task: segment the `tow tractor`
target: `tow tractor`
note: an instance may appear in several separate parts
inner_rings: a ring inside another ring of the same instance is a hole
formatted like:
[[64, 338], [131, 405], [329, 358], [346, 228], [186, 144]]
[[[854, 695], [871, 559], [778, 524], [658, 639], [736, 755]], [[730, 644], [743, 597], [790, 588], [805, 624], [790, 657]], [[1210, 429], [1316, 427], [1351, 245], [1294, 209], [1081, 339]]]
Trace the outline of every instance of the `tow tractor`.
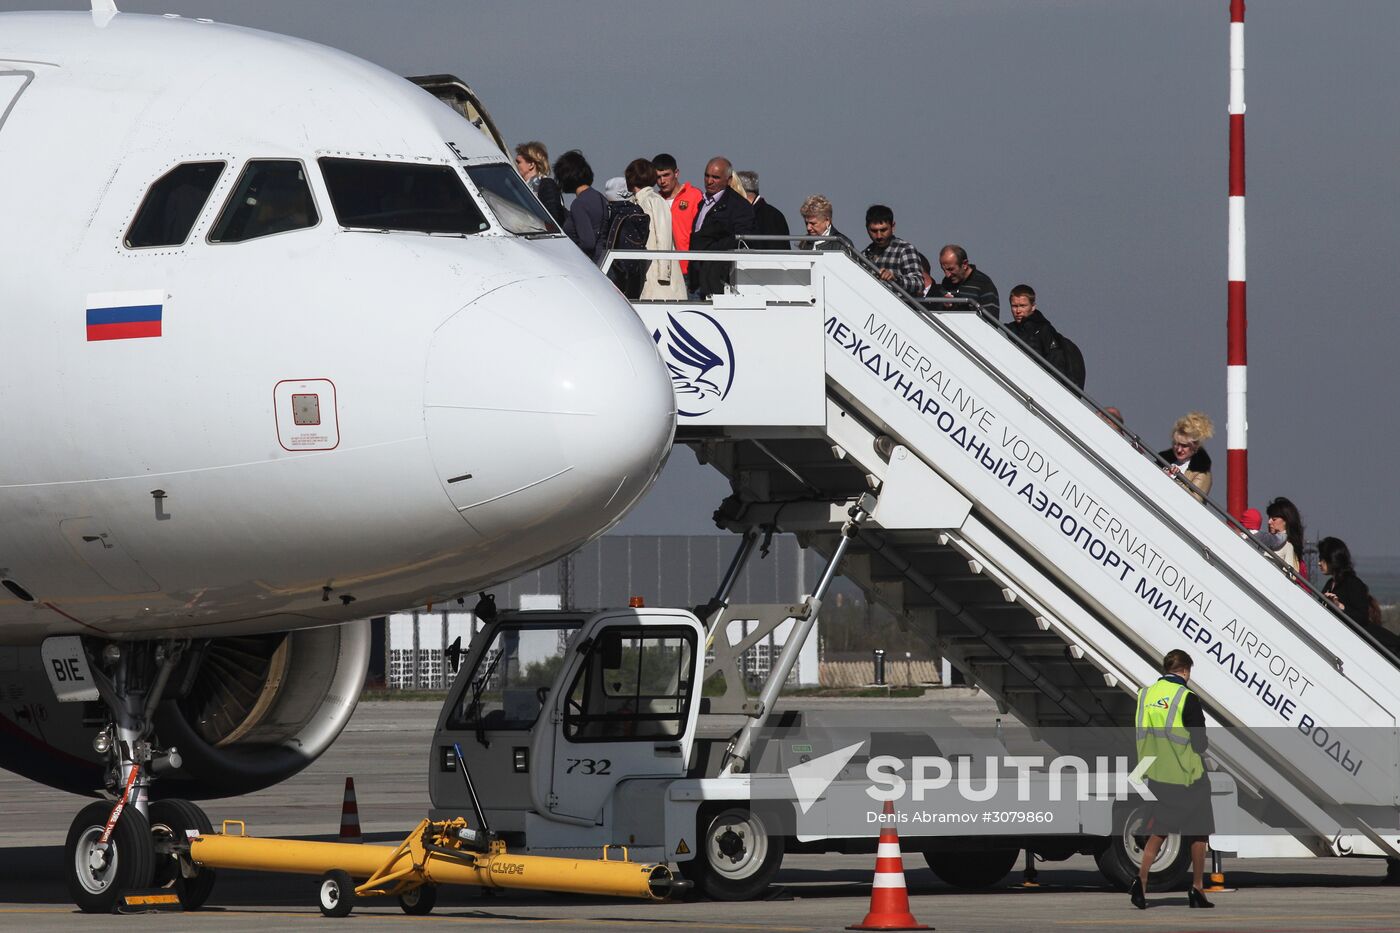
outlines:
[[[244, 870], [321, 876], [316, 898], [322, 914], [329, 917], [349, 916], [357, 899], [384, 896], [396, 897], [402, 910], [411, 915], [426, 915], [435, 907], [439, 885], [470, 885], [484, 888], [558, 892], [663, 901], [689, 890], [689, 882], [674, 877], [668, 865], [633, 862], [627, 846], [604, 846], [590, 857], [574, 858], [515, 854], [491, 829], [466, 767], [459, 771], [473, 820], [459, 816], [441, 820], [424, 819], [396, 846], [253, 837], [242, 820], [225, 820], [220, 831], [214, 832], [202, 810], [187, 801], [152, 802], [153, 819], [162, 813], [179, 829], [153, 833], [150, 847], [130, 829], [143, 823], [121, 823], [140, 769], [134, 766], [100, 833], [97, 821], [107, 804], [92, 805], [93, 828], [69, 839], [71, 879], [88, 898], [78, 900], [79, 908], [91, 912], [173, 906], [198, 911], [210, 897], [218, 870]], [[117, 873], [124, 860], [138, 859], [140, 877], [151, 877], [153, 856], [164, 873], [156, 875], [156, 888], [143, 890], [130, 884], [137, 872]], [[126, 836], [119, 842], [113, 827], [124, 827]]]
[[[637, 606], [588, 612], [514, 610], [489, 619], [471, 642], [439, 716], [429, 769], [434, 818], [464, 811], [457, 748], [462, 749], [492, 827], [518, 852], [572, 856], [606, 845], [626, 845], [640, 860], [674, 863], [699, 892], [718, 900], [753, 900], [772, 882], [786, 851], [874, 852], [879, 828], [824, 832], [821, 808], [804, 811], [795, 792], [794, 769], [837, 749], [806, 732], [802, 744], [763, 738], [804, 728], [799, 713], [775, 711], [778, 696], [813, 625], [846, 547], [879, 503], [867, 493], [849, 508], [842, 538], [814, 593], [796, 605], [731, 605], [729, 593], [763, 534], [758, 528], [745, 535], [712, 601], [694, 611]], [[1013, 869], [1023, 848], [1053, 859], [1081, 852], [1112, 856], [1113, 802], [1070, 802], [1055, 804], [1073, 832], [1068, 835], [958, 837], [937, 828], [900, 827], [907, 846], [920, 848], [936, 874], [959, 887], [995, 884]], [[746, 694], [740, 666], [741, 655], [782, 625], [791, 625], [787, 640], [756, 697]], [[867, 807], [864, 755], [853, 755], [817, 796], [833, 807]], [[744, 639], [729, 641], [725, 620], [758, 620]], [[939, 750], [949, 756], [1003, 752], [982, 742], [978, 749]]]

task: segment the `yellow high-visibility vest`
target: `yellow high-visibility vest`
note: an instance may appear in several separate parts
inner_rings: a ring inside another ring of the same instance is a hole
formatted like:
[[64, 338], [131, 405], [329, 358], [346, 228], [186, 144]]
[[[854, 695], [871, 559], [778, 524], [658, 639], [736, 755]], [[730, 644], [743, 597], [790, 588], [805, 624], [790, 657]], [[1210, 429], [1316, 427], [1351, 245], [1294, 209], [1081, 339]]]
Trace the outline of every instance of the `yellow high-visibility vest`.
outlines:
[[1143, 772], [1148, 779], [1165, 784], [1188, 785], [1199, 779], [1204, 771], [1202, 758], [1191, 745], [1189, 732], [1183, 722], [1185, 698], [1192, 692], [1185, 686], [1164, 678], [1139, 691], [1137, 718], [1136, 744], [1139, 761], [1151, 755], [1156, 760]]

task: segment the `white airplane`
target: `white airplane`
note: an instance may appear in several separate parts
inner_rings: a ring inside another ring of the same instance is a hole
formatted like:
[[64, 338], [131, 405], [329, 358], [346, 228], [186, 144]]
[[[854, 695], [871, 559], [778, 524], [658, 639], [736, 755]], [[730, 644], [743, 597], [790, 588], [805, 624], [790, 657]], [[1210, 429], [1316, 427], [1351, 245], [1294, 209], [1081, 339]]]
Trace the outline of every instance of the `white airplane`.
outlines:
[[[676, 416], [670, 380], [633, 308], [557, 228], [488, 135], [421, 88], [362, 59], [309, 42], [200, 20], [117, 13], [109, 0], [94, 0], [92, 12], [0, 14], [0, 316], [7, 355], [0, 386], [0, 766], [70, 791], [119, 795], [132, 772], [139, 776], [111, 843], [129, 848], [154, 775], [150, 822], [175, 833], [204, 818], [156, 797], [196, 798], [250, 791], [285, 778], [313, 760], [338, 734], [354, 706], [368, 659], [368, 624], [347, 621], [461, 596], [556, 559], [610, 528], [650, 486], [670, 448]], [[114, 860], [100, 836], [112, 804], [93, 803], [70, 832], [70, 885], [84, 909], [108, 910], [117, 889], [139, 881], [139, 855]]]

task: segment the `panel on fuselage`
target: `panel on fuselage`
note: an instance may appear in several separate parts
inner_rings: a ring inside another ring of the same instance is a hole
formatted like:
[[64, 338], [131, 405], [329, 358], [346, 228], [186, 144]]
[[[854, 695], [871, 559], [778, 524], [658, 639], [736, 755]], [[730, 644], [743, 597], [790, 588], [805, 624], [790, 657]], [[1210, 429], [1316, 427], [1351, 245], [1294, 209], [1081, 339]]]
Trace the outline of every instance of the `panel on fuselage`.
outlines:
[[103, 521], [89, 517], [78, 517], [61, 520], [59, 526], [62, 535], [79, 559], [109, 586], [118, 592], [129, 594], [157, 592], [160, 587], [129, 554]]

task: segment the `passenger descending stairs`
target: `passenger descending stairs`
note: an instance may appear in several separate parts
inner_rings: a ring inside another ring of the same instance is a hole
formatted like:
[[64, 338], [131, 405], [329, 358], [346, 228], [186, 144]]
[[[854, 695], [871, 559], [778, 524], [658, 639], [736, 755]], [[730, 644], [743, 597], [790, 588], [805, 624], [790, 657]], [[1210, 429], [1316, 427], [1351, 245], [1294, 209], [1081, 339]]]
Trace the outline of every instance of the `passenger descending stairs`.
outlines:
[[[682, 420], [676, 438], [729, 478], [733, 491], [716, 518], [733, 531], [765, 526], [796, 533], [804, 545], [832, 554], [848, 501], [875, 491], [880, 505], [840, 569], [878, 602], [930, 638], [940, 653], [1029, 727], [1133, 726], [1136, 690], [1154, 679], [1163, 654], [1182, 647], [1197, 659], [1192, 681], [1214, 723], [1231, 727], [1214, 739], [1214, 753], [1259, 814], [1281, 810], [1310, 830], [1303, 842], [1314, 851], [1400, 855], [1400, 676], [1396, 659], [1299, 582], [1220, 513], [1171, 479], [1137, 439], [1107, 423], [1089, 400], [1031, 355], [1008, 331], [965, 308], [926, 308], [875, 278], [853, 253], [736, 252], [736, 291], [708, 305], [671, 305], [664, 310], [700, 309], [738, 335], [747, 317], [809, 309], [800, 326], [821, 329], [825, 372], [825, 424], [729, 427], [723, 420], [733, 394], [709, 416]], [[748, 366], [793, 367], [778, 346], [746, 347], [736, 336], [733, 353]], [[638, 302], [643, 319], [656, 320], [657, 305]]]

